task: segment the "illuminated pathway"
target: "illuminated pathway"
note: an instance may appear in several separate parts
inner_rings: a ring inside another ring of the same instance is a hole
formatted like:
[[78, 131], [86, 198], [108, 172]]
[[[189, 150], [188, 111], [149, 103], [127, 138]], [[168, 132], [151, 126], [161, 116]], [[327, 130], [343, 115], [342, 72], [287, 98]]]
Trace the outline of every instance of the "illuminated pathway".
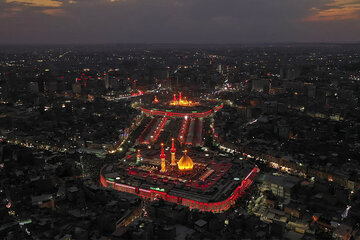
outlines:
[[144, 143], [151, 144], [149, 143], [154, 143], [156, 142], [158, 138], [161, 133], [161, 132], [168, 120], [168, 119], [169, 118], [165, 117], [161, 119], [156, 126], [156, 127], [152, 133], [151, 134], [150, 139], [145, 140]]
[[185, 141], [186, 145], [188, 145], [198, 146], [202, 145], [202, 132], [203, 122], [201, 119], [195, 118], [197, 119], [191, 119], [190, 125], [187, 132], [186, 143]]
[[162, 118], [154, 118], [150, 121], [141, 134], [137, 141], [140, 143], [145, 144], [152, 144], [156, 142], [161, 132], [168, 120], [167, 116]]
[[187, 134], [189, 126], [190, 119], [186, 117], [185, 117], [182, 122], [182, 125], [180, 130], [179, 133], [178, 138], [178, 140], [182, 145], [185, 141], [185, 137]]
[[152, 133], [156, 127], [160, 120], [159, 118], [152, 118], [150, 122], [147, 124], [145, 128], [141, 134], [138, 139], [138, 142], [143, 143], [149, 139]]
[[138, 118], [140, 119], [136, 119], [136, 120], [131, 126], [126, 137], [123, 140], [117, 147], [117, 148], [108, 152], [111, 154], [116, 153], [118, 151], [122, 151], [123, 149], [122, 150], [123, 145], [127, 142], [134, 130], [141, 124], [144, 119], [144, 117], [142, 116], [140, 117]]
[[136, 219], [140, 217], [142, 217], [143, 213], [144, 204], [145, 204], [143, 200], [142, 199], [140, 206], [136, 208], [127, 216], [123, 219], [120, 219], [116, 224], [116, 229], [120, 228], [121, 227], [125, 227], [129, 225], [131, 223]]

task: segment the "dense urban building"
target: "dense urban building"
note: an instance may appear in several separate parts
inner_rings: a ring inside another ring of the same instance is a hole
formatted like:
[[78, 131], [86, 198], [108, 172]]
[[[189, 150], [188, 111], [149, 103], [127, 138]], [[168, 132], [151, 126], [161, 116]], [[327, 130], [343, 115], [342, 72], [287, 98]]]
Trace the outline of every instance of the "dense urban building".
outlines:
[[360, 239], [360, 101], [360, 44], [190, 45], [115, 45], [0, 47], [0, 239], [187, 239]]

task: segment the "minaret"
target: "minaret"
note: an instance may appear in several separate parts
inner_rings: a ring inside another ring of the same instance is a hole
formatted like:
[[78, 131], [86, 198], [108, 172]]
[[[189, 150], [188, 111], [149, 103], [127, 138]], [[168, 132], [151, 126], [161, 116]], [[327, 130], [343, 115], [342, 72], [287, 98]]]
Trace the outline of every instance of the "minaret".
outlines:
[[161, 152], [160, 156], [161, 162], [161, 172], [165, 172], [166, 170], [166, 164], [165, 160], [166, 156], [164, 152], [164, 145], [165, 144], [161, 143]]
[[179, 104], [182, 100], [182, 93], [180, 91], [179, 96]]
[[170, 151], [171, 151], [171, 166], [176, 166], [176, 164], [177, 166], [175, 157], [176, 151], [176, 150], [174, 142], [174, 138], [172, 138], [172, 147]]
[[142, 156], [141, 158], [141, 156], [140, 149], [136, 150], [138, 151], [136, 162], [137, 165], [139, 165], [141, 161]]
[[176, 102], [176, 94], [174, 94], [173, 97], [174, 105]]

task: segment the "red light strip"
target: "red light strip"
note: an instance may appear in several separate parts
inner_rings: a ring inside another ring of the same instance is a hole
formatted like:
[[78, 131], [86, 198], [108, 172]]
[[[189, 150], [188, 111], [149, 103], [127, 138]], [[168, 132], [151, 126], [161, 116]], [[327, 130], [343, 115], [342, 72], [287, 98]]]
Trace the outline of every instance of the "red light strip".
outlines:
[[161, 132], [161, 131], [165, 125], [168, 119], [167, 117], [164, 117], [159, 123], [153, 134], [153, 136], [154, 136], [152, 141], [155, 142], [156, 142]]
[[[145, 128], [138, 139], [138, 142], [140, 142], [143, 144], [149, 144], [152, 142], [156, 142], [160, 134], [168, 119], [166, 116], [159, 121], [155, 118], [150, 121]], [[154, 131], [153, 132], [149, 132], [152, 131], [154, 124], [156, 124], [157, 121], [157, 125]], [[154, 136], [153, 137], [151, 140], [150, 136]]]
[[154, 110], [146, 109], [142, 107], [140, 107], [141, 111], [145, 112], [147, 114], [152, 115], [156, 115], [172, 117], [183, 117], [187, 116], [189, 117], [198, 118], [207, 117], [221, 109], [223, 106], [223, 104], [220, 105], [208, 111], [200, 113], [183, 113], [169, 112], [157, 110]]
[[182, 126], [179, 133], [178, 137], [178, 141], [182, 144], [183, 144], [185, 140], [185, 136], [187, 133], [187, 132], [189, 125], [189, 118], [185, 119], [185, 117], [182, 123]]
[[203, 144], [202, 143], [202, 127], [203, 125], [202, 120], [198, 119], [196, 119], [196, 126], [195, 124], [196, 129], [194, 131], [194, 136], [192, 141], [195, 146]]
[[144, 130], [142, 132], [138, 139], [139, 142], [143, 142], [145, 137], [146, 137], [151, 129], [152, 125], [155, 123], [156, 119], [154, 117], [146, 126]]
[[113, 181], [107, 180], [100, 174], [100, 180], [101, 184], [105, 187], [111, 187], [117, 190], [134, 194], [139, 196], [143, 198], [147, 198], [153, 200], [160, 197], [165, 200], [171, 202], [187, 206], [191, 209], [197, 209], [201, 211], [214, 212], [222, 212], [228, 210], [236, 201], [240, 197], [244, 194], [245, 190], [249, 188], [253, 182], [259, 170], [257, 167], [254, 167], [247, 177], [242, 181], [241, 185], [236, 188], [230, 197], [223, 201], [219, 202], [209, 202], [211, 203], [204, 202], [200, 202], [189, 199], [183, 198], [176, 196], [170, 195], [165, 192], [162, 192], [154, 190], [138, 189], [140, 191], [136, 191], [135, 187], [122, 184], [115, 184]]
[[186, 137], [186, 145], [192, 145], [194, 136], [195, 128], [196, 119], [191, 119], [188, 130]]

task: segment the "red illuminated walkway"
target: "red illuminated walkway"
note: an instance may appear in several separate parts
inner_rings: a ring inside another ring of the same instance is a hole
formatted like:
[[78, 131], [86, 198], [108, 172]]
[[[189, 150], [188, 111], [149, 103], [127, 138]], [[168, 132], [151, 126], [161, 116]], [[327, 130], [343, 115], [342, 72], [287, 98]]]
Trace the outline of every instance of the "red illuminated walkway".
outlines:
[[185, 140], [186, 145], [201, 146], [202, 144], [202, 131], [203, 121], [200, 119], [196, 118], [191, 120], [189, 128], [187, 133], [186, 142]]
[[148, 136], [150, 132], [152, 132], [153, 129], [156, 124], [159, 120], [158, 118], [153, 118], [146, 126], [137, 140], [138, 142], [143, 143], [144, 139]]
[[138, 142], [139, 142], [143, 144], [148, 144], [156, 142], [160, 134], [168, 119], [167, 117], [162, 117], [164, 118], [153, 118], [147, 125], [144, 130], [141, 134], [139, 138], [138, 137]]
[[190, 119], [188, 118], [184, 118], [182, 122], [182, 125], [180, 130], [179, 133], [178, 138], [178, 140], [182, 145], [185, 141], [185, 136], [187, 136], [189, 124], [190, 123]]
[[152, 133], [149, 140], [148, 138], [144, 143], [150, 144], [150, 142], [152, 143], [156, 142], [161, 132], [168, 120], [168, 119], [169, 118], [165, 117], [161, 119], [157, 125], [155, 129]]

